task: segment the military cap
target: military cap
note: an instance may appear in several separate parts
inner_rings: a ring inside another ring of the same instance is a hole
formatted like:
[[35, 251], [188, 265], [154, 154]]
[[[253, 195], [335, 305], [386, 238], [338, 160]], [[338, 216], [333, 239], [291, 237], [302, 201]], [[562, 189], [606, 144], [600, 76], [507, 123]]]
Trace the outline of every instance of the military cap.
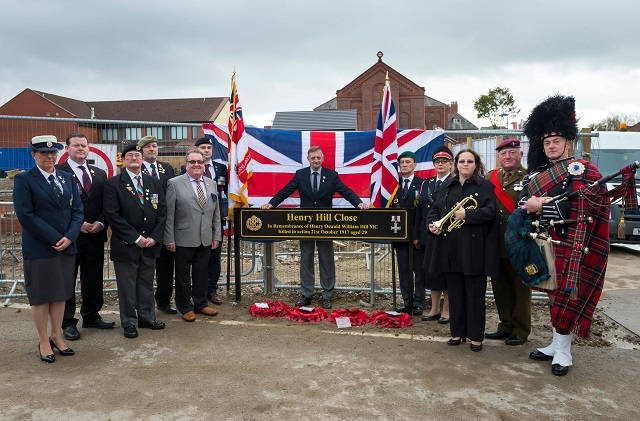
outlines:
[[63, 149], [65, 147], [60, 143], [58, 142], [56, 137], [52, 135], [43, 135], [39, 136], [36, 136], [31, 139], [30, 146], [32, 151], [40, 151], [45, 152], [50, 151], [54, 151], [56, 152]]
[[157, 138], [154, 136], [144, 136], [139, 140], [137, 144], [141, 149], [144, 147], [148, 144], [153, 142], [157, 142]]

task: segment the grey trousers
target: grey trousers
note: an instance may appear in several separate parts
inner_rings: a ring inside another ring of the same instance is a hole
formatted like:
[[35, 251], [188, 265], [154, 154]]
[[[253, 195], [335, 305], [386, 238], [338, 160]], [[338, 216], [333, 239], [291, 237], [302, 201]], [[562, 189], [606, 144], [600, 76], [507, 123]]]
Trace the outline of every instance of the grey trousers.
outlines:
[[155, 320], [154, 298], [153, 287], [154, 276], [156, 259], [143, 256], [136, 260], [122, 261], [114, 261], [114, 268], [117, 284], [121, 325], [124, 328], [130, 326], [136, 326], [138, 321], [150, 322]]

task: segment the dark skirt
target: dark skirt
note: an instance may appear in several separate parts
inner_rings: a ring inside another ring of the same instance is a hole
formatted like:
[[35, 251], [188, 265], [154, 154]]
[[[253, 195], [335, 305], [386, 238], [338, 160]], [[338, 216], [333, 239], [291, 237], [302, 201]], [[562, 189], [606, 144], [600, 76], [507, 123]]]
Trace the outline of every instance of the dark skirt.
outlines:
[[24, 267], [25, 287], [30, 306], [54, 302], [63, 302], [74, 296], [75, 281], [74, 277], [75, 269], [75, 255], [68, 255], [60, 253], [54, 257], [41, 259], [24, 259]]
[[435, 273], [426, 273], [424, 277], [424, 282], [425, 288], [434, 291], [447, 291], [446, 278], [443, 274], [438, 273], [434, 274]]

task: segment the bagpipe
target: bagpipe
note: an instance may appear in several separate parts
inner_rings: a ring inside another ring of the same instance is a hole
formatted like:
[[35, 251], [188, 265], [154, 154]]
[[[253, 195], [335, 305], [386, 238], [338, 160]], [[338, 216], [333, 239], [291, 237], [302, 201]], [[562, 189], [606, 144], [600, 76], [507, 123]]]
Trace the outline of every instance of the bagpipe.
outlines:
[[[613, 174], [605, 176], [591, 183], [582, 185], [578, 188], [550, 198], [546, 203], [578, 199], [577, 205], [572, 207], [572, 217], [568, 219], [552, 220], [545, 220], [534, 214], [528, 214], [526, 210], [518, 208], [509, 217], [504, 241], [513, 267], [526, 285], [546, 289], [555, 289], [555, 258], [552, 245], [564, 246], [571, 250], [569, 269], [568, 289], [576, 291], [581, 262], [590, 250], [586, 243], [586, 225], [606, 222], [608, 235], [608, 213], [605, 221], [601, 214], [596, 214], [598, 209], [607, 208], [616, 200], [622, 199], [624, 208], [637, 210], [637, 196], [634, 174], [640, 166], [640, 161], [636, 161]], [[569, 241], [553, 239], [547, 230], [557, 225], [571, 225], [575, 227]], [[584, 171], [584, 164], [575, 160], [563, 169], [572, 175], [581, 175]], [[622, 183], [610, 190], [603, 192], [601, 186], [619, 176], [623, 177]], [[624, 212], [623, 210], [618, 232], [624, 234]], [[587, 215], [587, 205], [591, 205], [594, 216]]]

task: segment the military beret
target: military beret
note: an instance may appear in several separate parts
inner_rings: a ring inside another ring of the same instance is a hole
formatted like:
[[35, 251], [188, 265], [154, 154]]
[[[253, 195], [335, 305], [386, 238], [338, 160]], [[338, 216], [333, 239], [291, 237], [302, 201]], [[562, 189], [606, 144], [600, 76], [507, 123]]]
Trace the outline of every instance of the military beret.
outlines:
[[128, 152], [132, 151], [135, 151], [139, 152], [141, 151], [141, 147], [136, 143], [132, 143], [125, 145], [122, 150], [121, 155], [123, 158]]
[[31, 151], [44, 151], [42, 152], [50, 151], [54, 151], [56, 152], [63, 149], [65, 147], [60, 143], [58, 142], [56, 137], [52, 135], [42, 135], [33, 137], [30, 143]]
[[506, 139], [500, 143], [495, 149], [498, 152], [504, 149], [515, 148], [519, 148], [521, 147], [520, 140], [516, 139]]
[[153, 142], [157, 142], [157, 138], [154, 136], [144, 136], [138, 141], [137, 145], [141, 148], [142, 148], [148, 144]]
[[449, 148], [445, 146], [438, 146], [435, 150], [432, 157], [432, 161], [433, 161], [438, 158], [444, 158], [453, 161], [453, 154]]
[[414, 163], [416, 160], [416, 154], [410, 151], [403, 151], [398, 157], [398, 161], [403, 158], [410, 158], [414, 160]]
[[194, 146], [198, 146], [202, 144], [212, 144], [212, 140], [206, 137], [201, 137], [203, 138], [200, 138], [195, 142]]

